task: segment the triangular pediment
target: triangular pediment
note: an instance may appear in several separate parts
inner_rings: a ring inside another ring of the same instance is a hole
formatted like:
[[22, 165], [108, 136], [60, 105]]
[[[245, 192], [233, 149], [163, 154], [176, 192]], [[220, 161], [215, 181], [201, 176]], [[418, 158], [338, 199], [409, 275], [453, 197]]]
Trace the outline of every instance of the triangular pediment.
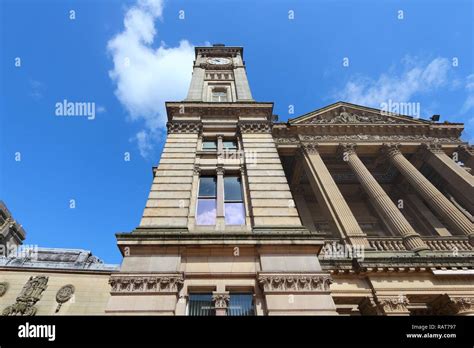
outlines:
[[[343, 102], [339, 102], [311, 112], [296, 118], [288, 120], [291, 125], [326, 124], [426, 124], [431, 122], [422, 119], [386, 111], [348, 103]], [[409, 108], [410, 104], [407, 103], [402, 106], [405, 108]]]

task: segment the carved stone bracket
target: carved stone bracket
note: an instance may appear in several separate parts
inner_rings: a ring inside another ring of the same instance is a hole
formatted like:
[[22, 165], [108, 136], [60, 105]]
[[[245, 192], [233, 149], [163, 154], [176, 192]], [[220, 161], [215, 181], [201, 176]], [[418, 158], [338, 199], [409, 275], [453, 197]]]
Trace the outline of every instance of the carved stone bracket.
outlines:
[[5, 308], [2, 314], [5, 316], [11, 316], [15, 315], [26, 316], [31, 316], [36, 315], [37, 309], [34, 305], [40, 300], [44, 291], [47, 287], [49, 277], [45, 276], [31, 276], [27, 282], [24, 286], [20, 294], [16, 299], [16, 303]]
[[112, 276], [109, 280], [109, 284], [112, 286], [111, 293], [177, 293], [182, 287], [184, 282], [184, 278], [182, 274], [167, 274], [165, 275], [158, 275], [154, 276], [146, 275], [134, 275]]
[[324, 274], [317, 274], [313, 273], [305, 274], [270, 273], [259, 273], [258, 277], [258, 281], [262, 289], [265, 293], [274, 292], [325, 292], [330, 291], [330, 285], [332, 282], [331, 276]]
[[183, 134], [194, 133], [200, 133], [202, 128], [202, 124], [197, 122], [168, 122], [167, 125], [168, 134], [173, 133]]

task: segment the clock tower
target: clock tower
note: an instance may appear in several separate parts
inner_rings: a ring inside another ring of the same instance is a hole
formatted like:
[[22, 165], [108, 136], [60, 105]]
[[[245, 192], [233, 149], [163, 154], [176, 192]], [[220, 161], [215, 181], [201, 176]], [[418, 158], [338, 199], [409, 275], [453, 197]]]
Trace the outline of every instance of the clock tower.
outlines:
[[211, 47], [196, 47], [196, 59], [194, 63], [192, 80], [186, 101], [200, 101], [204, 102], [223, 101], [232, 102], [253, 101], [248, 81], [243, 58], [243, 47], [226, 47], [220, 44], [216, 44]]

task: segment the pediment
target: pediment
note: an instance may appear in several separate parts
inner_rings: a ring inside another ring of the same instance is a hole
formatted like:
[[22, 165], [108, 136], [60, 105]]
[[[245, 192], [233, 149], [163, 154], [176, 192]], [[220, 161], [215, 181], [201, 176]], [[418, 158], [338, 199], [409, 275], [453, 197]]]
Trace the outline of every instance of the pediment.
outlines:
[[316, 110], [296, 118], [289, 120], [290, 125], [331, 124], [388, 124], [426, 124], [431, 122], [428, 121], [399, 114], [385, 112], [385, 111], [343, 102], [339, 102], [323, 108]]

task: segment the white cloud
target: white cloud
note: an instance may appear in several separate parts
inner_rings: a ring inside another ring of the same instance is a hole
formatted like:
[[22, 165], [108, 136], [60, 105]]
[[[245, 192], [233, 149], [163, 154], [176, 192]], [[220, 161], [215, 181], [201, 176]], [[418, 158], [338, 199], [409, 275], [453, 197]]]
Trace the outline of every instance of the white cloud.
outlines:
[[[471, 74], [467, 76], [466, 81], [465, 88], [467, 95], [467, 97], [462, 107], [461, 112], [461, 113], [465, 113], [470, 110], [474, 108], [474, 74]], [[471, 121], [473, 120], [472, 118]]]
[[158, 48], [152, 47], [157, 33], [154, 21], [161, 18], [163, 9], [163, 0], [140, 0], [127, 11], [124, 20], [124, 30], [117, 35], [108, 42], [107, 48], [113, 59], [114, 67], [109, 73], [110, 78], [116, 83], [115, 94], [130, 116], [132, 120], [142, 120], [144, 124], [144, 129], [137, 133], [135, 138], [142, 154], [148, 155], [152, 152], [153, 144], [156, 140], [158, 133], [164, 129], [166, 122], [165, 101], [184, 100], [191, 79], [192, 65], [194, 58], [194, 47], [186, 40], [182, 40], [177, 47], [167, 47], [162, 41]]
[[338, 92], [334, 95], [340, 100], [368, 106], [380, 107], [380, 104], [389, 100], [400, 102], [408, 102], [418, 93], [430, 91], [445, 85], [448, 81], [448, 74], [450, 67], [448, 59], [439, 57], [433, 60], [426, 65], [416, 63], [415, 59], [410, 57], [403, 58], [404, 71], [398, 75], [392, 72], [380, 75], [376, 80], [361, 76], [356, 77], [351, 79], [340, 92]]

